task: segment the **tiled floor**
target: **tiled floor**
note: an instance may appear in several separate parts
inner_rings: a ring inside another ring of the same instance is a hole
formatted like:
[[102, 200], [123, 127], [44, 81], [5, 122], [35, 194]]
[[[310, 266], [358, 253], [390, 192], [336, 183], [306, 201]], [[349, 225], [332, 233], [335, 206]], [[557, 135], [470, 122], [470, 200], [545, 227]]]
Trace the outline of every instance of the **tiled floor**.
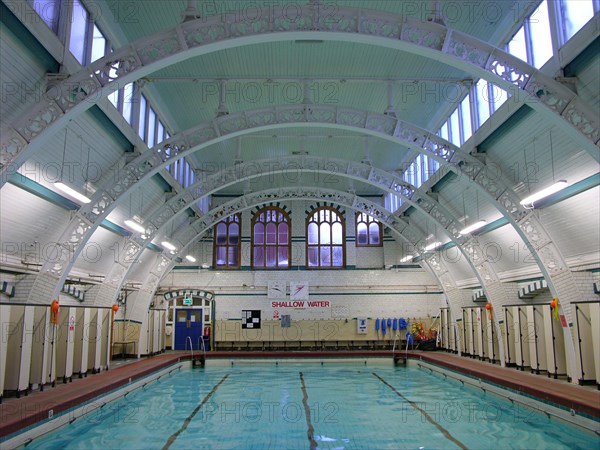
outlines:
[[[0, 406], [0, 438], [47, 418], [50, 409], [56, 414], [129, 383], [130, 378], [135, 380], [178, 361], [190, 357], [188, 352], [169, 352], [156, 356], [134, 361], [115, 361], [110, 370], [81, 379], [73, 378], [73, 382], [65, 384], [59, 383], [53, 388], [48, 386], [43, 392], [37, 391], [20, 398], [5, 398]], [[595, 386], [580, 386], [561, 380], [550, 379], [543, 375], [535, 375], [512, 368], [503, 368], [492, 364], [441, 352], [409, 352], [411, 358], [417, 358], [503, 386], [569, 408], [600, 420], [600, 393]], [[206, 357], [215, 358], [272, 357], [276, 358], [295, 357], [345, 357], [392, 356], [390, 351], [369, 352], [334, 351], [329, 352], [210, 352]]]

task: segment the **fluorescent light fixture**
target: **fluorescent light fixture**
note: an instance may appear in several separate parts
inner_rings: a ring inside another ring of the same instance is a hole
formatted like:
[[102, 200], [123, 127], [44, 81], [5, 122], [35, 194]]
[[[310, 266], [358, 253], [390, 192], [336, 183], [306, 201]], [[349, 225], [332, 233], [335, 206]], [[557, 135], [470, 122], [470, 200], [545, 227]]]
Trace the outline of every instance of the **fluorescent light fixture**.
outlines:
[[164, 247], [169, 250], [174, 251], [176, 250], [176, 247], [174, 245], [167, 241], [162, 241], [161, 244]]
[[187, 260], [190, 262], [196, 262], [196, 258], [194, 258], [194, 257], [190, 255], [186, 255], [185, 258]]
[[424, 248], [425, 251], [429, 251], [434, 249], [441, 245], [441, 242], [437, 241], [430, 244]]
[[55, 187], [82, 203], [90, 203], [91, 201], [89, 198], [72, 188], [68, 186], [62, 182], [58, 182], [54, 183]]
[[487, 222], [484, 220], [480, 220], [471, 225], [466, 227], [460, 231], [460, 235], [465, 235], [470, 233], [483, 227]]
[[567, 187], [569, 183], [565, 180], [559, 180], [559, 181], [550, 186], [527, 197], [520, 201], [520, 205], [533, 205], [533, 203], [537, 201], [555, 193]]
[[407, 256], [403, 257], [405, 258], [400, 259], [400, 262], [405, 263], [403, 262], [408, 262], [414, 259], [414, 257], [413, 255], [409, 255]]
[[131, 219], [128, 219], [124, 221], [125, 225], [132, 229], [132, 230], [136, 231], [140, 233], [144, 233], [145, 232], [145, 228], [139, 223], [138, 222]]

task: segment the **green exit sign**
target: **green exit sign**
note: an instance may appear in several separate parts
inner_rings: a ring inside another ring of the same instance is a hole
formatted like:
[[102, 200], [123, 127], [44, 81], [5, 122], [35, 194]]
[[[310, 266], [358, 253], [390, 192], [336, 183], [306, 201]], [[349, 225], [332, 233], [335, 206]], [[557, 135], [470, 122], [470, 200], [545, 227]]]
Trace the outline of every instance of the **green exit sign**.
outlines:
[[183, 301], [183, 305], [186, 306], [191, 306], [193, 303], [193, 299], [191, 298], [184, 298]]

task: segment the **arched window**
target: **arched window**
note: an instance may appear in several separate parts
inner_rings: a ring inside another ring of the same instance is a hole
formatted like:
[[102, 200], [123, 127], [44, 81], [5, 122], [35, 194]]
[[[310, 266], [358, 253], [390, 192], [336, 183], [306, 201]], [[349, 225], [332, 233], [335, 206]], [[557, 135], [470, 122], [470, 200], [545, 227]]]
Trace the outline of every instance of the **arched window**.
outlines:
[[291, 230], [291, 222], [288, 214], [280, 208], [270, 206], [257, 211], [252, 220], [252, 261], [251, 263], [253, 268], [290, 268], [291, 242], [290, 232]]
[[341, 268], [345, 267], [345, 223], [344, 219], [339, 212], [330, 207], [325, 206], [317, 209], [310, 214], [306, 220], [306, 253], [307, 267], [312, 268]]
[[214, 265], [215, 268], [239, 268], [241, 263], [240, 259], [241, 251], [241, 219], [239, 213], [228, 217], [214, 226], [214, 249], [213, 253]]
[[377, 220], [365, 213], [357, 213], [356, 218], [356, 246], [359, 247], [373, 246], [375, 247], [382, 246], [382, 224]]

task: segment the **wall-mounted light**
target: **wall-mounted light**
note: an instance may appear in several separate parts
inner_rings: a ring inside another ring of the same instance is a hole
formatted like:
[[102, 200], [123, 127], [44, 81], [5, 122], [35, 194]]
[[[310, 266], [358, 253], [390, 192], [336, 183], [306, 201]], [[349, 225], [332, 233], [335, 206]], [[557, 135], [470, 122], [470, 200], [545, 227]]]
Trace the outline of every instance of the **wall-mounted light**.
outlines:
[[400, 258], [400, 262], [405, 263], [403, 262], [408, 262], [414, 259], [414, 257], [413, 255], [409, 255], [407, 256], [406, 256], [401, 259]]
[[186, 255], [185, 258], [187, 261], [192, 262], [196, 262], [196, 258], [194, 258], [194, 257], [190, 255]]

